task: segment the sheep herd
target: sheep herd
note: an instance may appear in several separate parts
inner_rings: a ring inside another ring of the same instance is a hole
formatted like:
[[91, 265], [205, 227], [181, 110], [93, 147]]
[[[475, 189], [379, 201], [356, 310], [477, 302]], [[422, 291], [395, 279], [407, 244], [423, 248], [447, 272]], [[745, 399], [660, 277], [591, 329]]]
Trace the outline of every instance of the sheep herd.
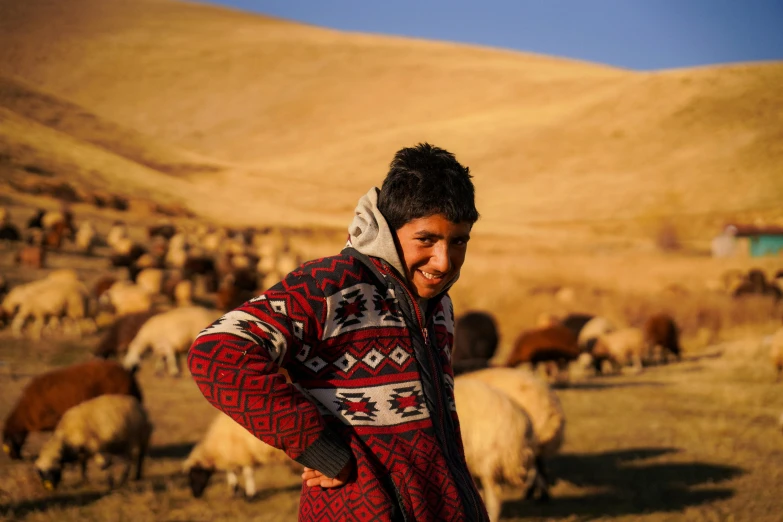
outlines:
[[[90, 459], [107, 472], [106, 482], [110, 489], [116, 485], [109, 466], [115, 458], [126, 463], [118, 483], [140, 478], [154, 429], [135, 375], [147, 351], [154, 353], [158, 374], [181, 375], [177, 357], [186, 351], [198, 333], [221, 315], [273, 285], [302, 261], [284, 236], [267, 231], [235, 231], [202, 227], [188, 230], [168, 224], [148, 228], [145, 240], [132, 240], [127, 224], [115, 222], [103, 237], [88, 219], [76, 226], [70, 211], [38, 212], [23, 231], [14, 226], [6, 209], [0, 209], [0, 238], [18, 246], [15, 262], [38, 270], [46, 268], [52, 253], [71, 245], [72, 253], [93, 257], [104, 252], [107, 273], [95, 275], [90, 288], [73, 269], [49, 269], [41, 279], [10, 287], [0, 273], [0, 324], [8, 326], [13, 336], [36, 338], [64, 334], [80, 337], [100, 332], [93, 360], [60, 368], [33, 378], [3, 424], [3, 448], [10, 458], [19, 459], [29, 432], [53, 432], [33, 463], [43, 486], [51, 491], [60, 485], [64, 465], [78, 463], [84, 481]], [[574, 368], [591, 375], [620, 372], [629, 367], [637, 373], [649, 366], [681, 359], [680, 330], [674, 318], [665, 313], [651, 315], [637, 328], [595, 314], [541, 315], [536, 326], [519, 334], [506, 354], [498, 352], [499, 336], [496, 321], [488, 311], [471, 311], [457, 318], [452, 359], [454, 393], [467, 465], [482, 488], [490, 519], [497, 522], [501, 511], [500, 484], [507, 483], [522, 489], [527, 498], [546, 501], [553, 481], [546, 462], [559, 452], [565, 440], [566, 417], [553, 385], [567, 382]], [[221, 412], [181, 465], [194, 497], [200, 497], [214, 472], [225, 472], [229, 488], [237, 492], [242, 475], [245, 495], [252, 497], [257, 492], [253, 473], [257, 467], [280, 464], [302, 469], [282, 452], [263, 443]], [[753, 274], [731, 288], [734, 295], [753, 292], [780, 297], [768, 282]], [[770, 357], [779, 377], [783, 372], [783, 328], [772, 339]]]

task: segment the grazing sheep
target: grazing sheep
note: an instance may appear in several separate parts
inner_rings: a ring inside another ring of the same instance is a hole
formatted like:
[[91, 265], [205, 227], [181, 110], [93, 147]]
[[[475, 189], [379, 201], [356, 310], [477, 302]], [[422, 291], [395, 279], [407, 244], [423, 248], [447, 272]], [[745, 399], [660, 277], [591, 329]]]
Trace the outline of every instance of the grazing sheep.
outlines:
[[595, 316], [588, 314], [569, 314], [559, 322], [564, 326], [570, 329], [578, 339], [583, 329]]
[[112, 225], [108, 233], [106, 241], [107, 245], [111, 247], [115, 252], [119, 252], [117, 245], [118, 246], [122, 240], [126, 240], [129, 238], [127, 225], [120, 221], [115, 221]]
[[66, 410], [88, 399], [105, 394], [119, 394], [130, 395], [142, 401], [142, 394], [134, 375], [125, 370], [121, 365], [113, 361], [94, 360], [57, 369], [36, 377], [25, 387], [19, 400], [6, 418], [3, 430], [3, 449], [13, 459], [21, 459], [21, 450], [29, 432], [52, 431]]
[[506, 482], [528, 490], [538, 479], [534, 465], [537, 443], [532, 424], [526, 412], [502, 392], [478, 380], [470, 379], [468, 374], [455, 378], [454, 385], [455, 402], [460, 419], [460, 427], [466, 462], [472, 475], [480, 480], [490, 521], [497, 522], [501, 511], [500, 482]]
[[236, 471], [241, 469], [244, 477], [246, 497], [252, 497], [257, 492], [254, 477], [254, 468], [267, 465], [285, 464], [296, 470], [297, 464], [288, 457], [284, 452], [261, 441], [225, 413], [220, 412], [212, 422], [203, 438], [193, 449], [183, 464], [183, 471], [188, 474], [191, 490], [194, 497], [201, 497], [214, 471], [226, 471], [229, 488], [236, 494], [239, 486]]
[[147, 320], [156, 314], [151, 311], [133, 313], [117, 318], [100, 341], [93, 353], [97, 357], [107, 359], [113, 356], [121, 356], [125, 354], [131, 342], [135, 337], [142, 326]]
[[127, 315], [132, 313], [149, 312], [152, 308], [152, 299], [149, 293], [143, 288], [128, 281], [119, 281], [114, 284], [101, 296], [100, 301], [102, 306], [112, 308], [117, 316]]
[[139, 364], [143, 354], [150, 348], [159, 357], [157, 368], [159, 372], [167, 365], [171, 376], [178, 376], [180, 372], [176, 358], [177, 353], [186, 352], [195, 338], [200, 332], [222, 316], [223, 312], [207, 309], [200, 307], [192, 306], [172, 309], [147, 320], [129, 346], [122, 365], [128, 368], [134, 368]]
[[776, 381], [779, 382], [783, 373], [783, 328], [779, 328], [772, 337], [770, 355], [771, 360], [776, 372]]
[[136, 285], [144, 290], [151, 295], [157, 295], [161, 293], [164, 279], [164, 271], [159, 268], [145, 268], [136, 275], [135, 280]]
[[487, 367], [490, 359], [494, 356], [498, 345], [498, 332], [495, 320], [489, 313], [476, 311], [466, 313], [456, 320], [454, 335], [454, 346], [452, 356], [452, 366], [455, 375]]
[[578, 358], [581, 353], [577, 345], [577, 338], [571, 330], [561, 325], [556, 325], [550, 327], [533, 329], [522, 333], [516, 340], [511, 354], [507, 361], [506, 366], [516, 366], [523, 363], [531, 363], [534, 369], [539, 362], [552, 362], [557, 364], [558, 369], [563, 372], [567, 367], [567, 363]]
[[609, 360], [617, 372], [624, 366], [631, 364], [637, 372], [642, 372], [643, 361], [649, 356], [644, 333], [641, 329], [630, 327], [610, 332], [599, 337], [593, 347], [592, 354], [595, 359], [598, 368], [603, 360]]
[[578, 345], [582, 351], [592, 352], [592, 347], [598, 337], [602, 335], [617, 330], [613, 322], [604, 317], [596, 316], [589, 320], [580, 330], [578, 336]]
[[163, 223], [165, 224], [149, 226], [147, 230], [149, 239], [152, 240], [157, 237], [163, 238], [166, 240], [170, 240], [177, 232], [176, 227], [169, 223]]
[[23, 245], [15, 255], [15, 262], [19, 265], [39, 269], [45, 267], [46, 255], [46, 247], [42, 245]]
[[19, 304], [18, 310], [12, 323], [12, 332], [17, 336], [22, 336], [22, 330], [28, 318], [32, 317], [34, 321], [32, 335], [36, 338], [40, 338], [46, 319], [57, 320], [64, 318], [71, 320], [81, 335], [81, 322], [89, 315], [89, 293], [86, 287], [77, 279], [57, 278], [48, 278], [33, 283], [33, 289], [26, 292]]
[[[53, 490], [57, 487], [62, 477], [63, 465], [75, 461], [80, 463], [82, 474], [82, 480], [86, 480], [87, 461], [92, 456], [102, 469], [107, 469], [111, 464], [112, 457], [117, 456], [125, 459], [125, 466], [119, 483], [124, 485], [130, 474], [131, 462], [135, 462], [136, 470], [134, 480], [141, 480], [143, 463], [153, 427], [145, 410], [136, 398], [126, 395], [107, 394], [82, 402], [66, 411], [57, 425], [53, 435], [42, 448], [35, 465], [46, 489]], [[110, 490], [114, 485], [113, 476], [109, 470], [108, 483]]]
[[22, 237], [20, 232], [18, 228], [13, 223], [7, 222], [3, 222], [0, 226], [0, 240], [17, 241], [21, 241]]
[[668, 361], [668, 354], [671, 353], [678, 361], [681, 357], [681, 350], [679, 342], [679, 330], [673, 318], [667, 314], [657, 314], [648, 318], [644, 325], [643, 329], [646, 343], [652, 350], [660, 351], [661, 356], [660, 359], [664, 363]]
[[[531, 372], [518, 369], [497, 367], [464, 374], [465, 379], [479, 380], [500, 391], [525, 410], [531, 420], [538, 444], [536, 455], [536, 469], [543, 484], [548, 486], [550, 482], [544, 460], [557, 454], [564, 443], [566, 422], [564, 411], [558, 397], [548, 383]], [[544, 488], [540, 493], [542, 499], [546, 499], [549, 493]], [[534, 495], [536, 491], [531, 488], [530, 493]]]
[[760, 269], [751, 269], [748, 273], [747, 278], [736, 288], [732, 294], [733, 298], [738, 298], [749, 295], [758, 295], [773, 298], [776, 302], [783, 297], [783, 292], [777, 286], [767, 283], [765, 274]]
[[94, 225], [89, 221], [84, 221], [78, 228], [75, 238], [75, 242], [78, 250], [86, 254], [90, 254], [97, 243], [97, 234]]

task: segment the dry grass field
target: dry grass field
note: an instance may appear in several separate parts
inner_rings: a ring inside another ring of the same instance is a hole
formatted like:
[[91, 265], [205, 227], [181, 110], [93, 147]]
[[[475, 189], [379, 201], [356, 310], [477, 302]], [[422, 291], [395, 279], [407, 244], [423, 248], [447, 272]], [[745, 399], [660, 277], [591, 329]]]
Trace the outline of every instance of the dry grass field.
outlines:
[[[144, 241], [144, 226], [160, 222], [293, 227], [292, 243], [309, 259], [340, 251], [357, 198], [382, 180], [394, 151], [424, 140], [451, 150], [473, 171], [480, 213], [461, 278], [451, 293], [458, 313], [479, 309], [494, 312], [501, 330], [501, 357], [520, 330], [533, 326], [540, 313], [601, 313], [622, 324], [639, 326], [651, 313], [667, 311], [682, 325], [685, 361], [648, 369], [640, 375], [575, 379], [558, 391], [568, 418], [567, 443], [550, 467], [558, 481], [546, 506], [524, 502], [517, 491], [508, 491], [503, 520], [783, 521], [783, 436], [776, 420], [783, 411], [783, 384], [776, 384], [763, 340], [782, 324], [783, 306], [760, 300], [735, 301], [710, 289], [727, 270], [758, 267], [770, 274], [783, 267], [783, 258], [710, 258], [708, 241], [728, 222], [783, 225], [783, 62], [760, 63], [641, 73], [552, 57], [453, 44], [338, 32], [201, 4], [167, 0], [0, 0], [0, 202], [20, 225], [39, 208], [54, 209], [67, 200], [78, 223], [89, 218], [104, 235], [115, 219], [128, 222], [134, 239]], [[259, 495], [251, 500], [230, 497], [222, 477], [214, 477], [204, 499], [192, 500], [179, 465], [215, 414], [188, 378], [160, 378], [144, 363], [140, 378], [156, 430], [144, 480], [107, 493], [98, 482], [77, 486], [75, 472], [54, 495], [41, 489], [30, 459], [45, 437], [34, 437], [23, 463], [0, 458], [0, 519], [32, 521], [295, 520], [299, 479], [284, 468], [258, 472]], [[31, 375], [88, 358], [99, 337], [21, 340], [0, 329], [0, 417], [7, 415]], [[51, 254], [45, 270], [21, 269], [12, 262], [16, 245], [0, 243], [0, 274], [12, 285], [37, 279], [54, 268], [73, 267], [88, 285], [112, 271], [103, 248], [91, 256], [76, 255], [71, 245]]]

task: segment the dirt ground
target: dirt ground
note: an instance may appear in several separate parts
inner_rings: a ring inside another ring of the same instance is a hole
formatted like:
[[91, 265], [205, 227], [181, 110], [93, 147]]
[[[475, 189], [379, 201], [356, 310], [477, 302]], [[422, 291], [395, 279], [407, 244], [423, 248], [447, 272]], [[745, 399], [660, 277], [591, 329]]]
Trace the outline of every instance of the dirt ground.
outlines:
[[[522, 491], [507, 490], [502, 520], [716, 521], [720, 520], [783, 521], [783, 483], [781, 479], [783, 436], [777, 420], [783, 411], [782, 383], [776, 383], [764, 340], [779, 325], [767, 311], [757, 321], [722, 329], [709, 345], [685, 338], [686, 356], [682, 362], [646, 369], [642, 374], [592, 378], [575, 378], [569, 387], [557, 389], [567, 416], [567, 437], [561, 453], [550, 461], [551, 475], [557, 479], [549, 504], [537, 504], [522, 499]], [[105, 489], [102, 470], [90, 469], [91, 482], [77, 486], [78, 472], [66, 472], [62, 485], [52, 495], [42, 489], [31, 462], [47, 435], [34, 435], [25, 447], [25, 461], [15, 463], [0, 455], [0, 519], [31, 521], [226, 521], [230, 520], [287, 521], [296, 519], [300, 484], [299, 477], [283, 466], [257, 471], [258, 494], [252, 500], [231, 496], [222, 474], [213, 477], [203, 499], [193, 499], [180, 468], [191, 447], [199, 439], [215, 414], [186, 373], [180, 378], [158, 377], [145, 359], [139, 377], [155, 430], [143, 480], [112, 491]], [[0, 416], [6, 417], [30, 377], [56, 367], [88, 359], [100, 333], [83, 338], [52, 337], [39, 341], [13, 338], [7, 329], [0, 331]], [[111, 270], [103, 256], [84, 257], [66, 251], [50, 257], [50, 268], [74, 267], [88, 284]], [[533, 319], [540, 303], [525, 293], [499, 302], [494, 288], [479, 304], [505, 303], [515, 310], [497, 317], [505, 329]], [[45, 271], [24, 271], [13, 266], [13, 247], [0, 244], [0, 270], [13, 284], [40, 277]], [[676, 260], [667, 264], [656, 257], [655, 265], [690, 275], [703, 272], [706, 260]], [[477, 276], [466, 273], [464, 293], [454, 301], [479, 301], [479, 289], [492, 287], [475, 283]], [[496, 253], [476, 251], [474, 261], [482, 269]], [[551, 279], [542, 274], [538, 283]]]

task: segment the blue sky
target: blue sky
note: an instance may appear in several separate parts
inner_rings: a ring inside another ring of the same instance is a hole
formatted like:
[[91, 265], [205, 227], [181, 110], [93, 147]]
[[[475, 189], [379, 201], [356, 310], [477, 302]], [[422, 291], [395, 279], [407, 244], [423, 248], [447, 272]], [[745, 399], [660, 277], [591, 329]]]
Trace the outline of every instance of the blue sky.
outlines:
[[214, 0], [210, 2], [317, 25], [346, 30], [407, 36], [478, 44], [573, 58], [639, 70], [650, 70], [758, 60], [783, 60], [783, 0], [387, 0]]

